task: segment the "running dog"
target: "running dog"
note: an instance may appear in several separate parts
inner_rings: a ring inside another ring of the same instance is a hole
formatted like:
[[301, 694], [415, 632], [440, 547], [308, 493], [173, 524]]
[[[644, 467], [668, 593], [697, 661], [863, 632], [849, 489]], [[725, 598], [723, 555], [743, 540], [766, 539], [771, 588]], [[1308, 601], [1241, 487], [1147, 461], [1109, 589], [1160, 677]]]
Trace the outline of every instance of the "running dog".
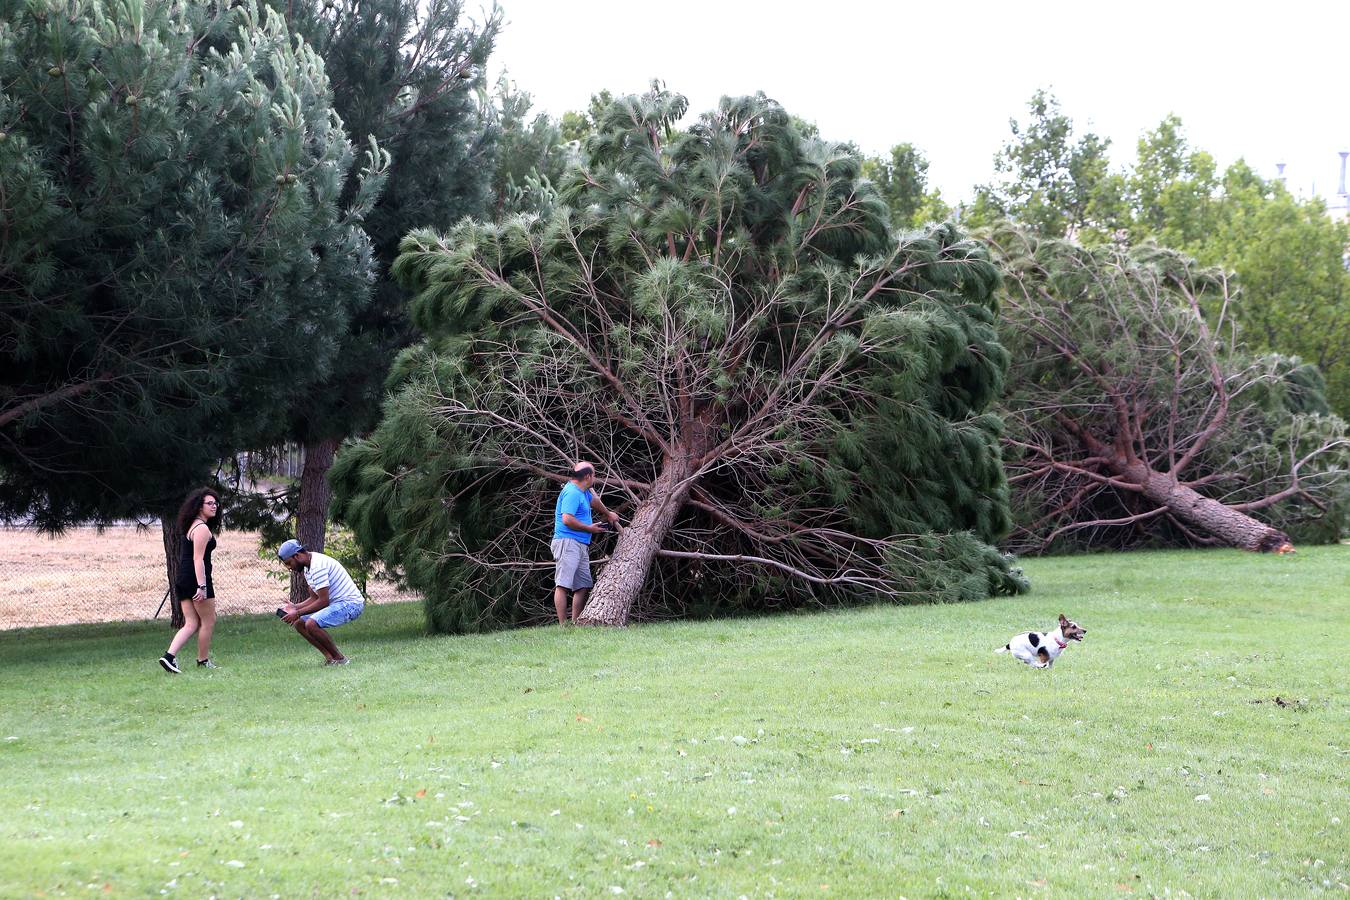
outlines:
[[1049, 633], [1029, 632], [1016, 635], [1002, 648], [995, 651], [999, 653], [1009, 652], [1017, 659], [1035, 668], [1049, 668], [1067, 646], [1068, 640], [1081, 641], [1088, 631], [1060, 614], [1058, 627]]

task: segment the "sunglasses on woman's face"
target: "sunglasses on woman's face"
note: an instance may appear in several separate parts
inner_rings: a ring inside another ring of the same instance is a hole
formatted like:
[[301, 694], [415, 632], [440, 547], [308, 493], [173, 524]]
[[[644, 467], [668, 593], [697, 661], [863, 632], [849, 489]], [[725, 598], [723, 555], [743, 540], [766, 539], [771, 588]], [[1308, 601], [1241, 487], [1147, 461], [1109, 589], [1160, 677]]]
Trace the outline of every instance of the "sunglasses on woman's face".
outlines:
[[203, 505], [208, 506], [218, 506], [217, 501], [211, 500], [206, 500]]

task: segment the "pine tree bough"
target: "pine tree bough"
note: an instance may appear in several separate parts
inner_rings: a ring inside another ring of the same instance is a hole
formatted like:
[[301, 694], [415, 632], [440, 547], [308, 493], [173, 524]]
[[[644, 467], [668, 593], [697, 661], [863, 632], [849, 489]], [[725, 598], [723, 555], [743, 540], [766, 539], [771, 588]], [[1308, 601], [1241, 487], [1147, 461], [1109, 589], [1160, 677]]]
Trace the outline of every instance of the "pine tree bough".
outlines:
[[1258, 551], [1290, 551], [1294, 528], [1336, 539], [1345, 507], [1350, 449], [1344, 422], [1328, 412], [1315, 372], [1288, 358], [1245, 354], [1229, 316], [1235, 287], [1223, 273], [1201, 269], [1185, 257], [1156, 247], [1087, 249], [1066, 241], [1041, 239], [1007, 225], [990, 234], [1007, 282], [1003, 336], [1015, 355], [1005, 405], [1009, 425], [1005, 453], [1020, 519], [1011, 543], [1020, 551], [1040, 552], [1055, 546], [1130, 546], [1147, 543], [1218, 544]]
[[[321, 296], [336, 309], [329, 319], [338, 348], [329, 365], [310, 374], [319, 381], [306, 389], [305, 401], [292, 418], [288, 438], [306, 446], [305, 469], [297, 500], [297, 536], [309, 548], [322, 551], [329, 490], [321, 459], [331, 463], [332, 452], [313, 453], [331, 435], [363, 434], [374, 426], [391, 360], [416, 337], [406, 320], [407, 292], [387, 276], [403, 236], [414, 227], [443, 227], [485, 210], [493, 163], [493, 126], [477, 98], [482, 86], [475, 73], [483, 72], [502, 21], [501, 9], [493, 9], [481, 22], [470, 21], [461, 0], [384, 0], [347, 5], [337, 14], [320, 13], [313, 1], [280, 4], [291, 27], [321, 53], [332, 88], [332, 104], [347, 134], [356, 142], [373, 141], [393, 152], [382, 191], [361, 173], [362, 160], [349, 159], [343, 204], [370, 207], [360, 223], [369, 237], [375, 277], [323, 285]], [[308, 591], [300, 575], [292, 575], [292, 598], [303, 598]], [[358, 308], [348, 321], [337, 314], [343, 306]], [[328, 252], [338, 257], [350, 255], [344, 248]], [[312, 484], [323, 497], [309, 497]]]
[[[335, 115], [323, 61], [290, 31], [281, 12], [251, 4], [91, 2], [56, 6], [9, 2], [0, 7], [0, 171], [0, 518], [22, 520], [46, 531], [170, 512], [241, 447], [268, 445], [282, 432], [295, 390], [333, 363], [335, 334], [370, 293], [370, 245], [361, 223], [381, 185], [387, 156], [374, 147], [362, 164]], [[170, 586], [178, 540], [169, 514], [165, 542]], [[51, 77], [33, 78], [34, 60], [54, 55]]]
[[886, 210], [848, 148], [802, 137], [782, 108], [763, 97], [728, 99], [683, 133], [673, 126], [686, 110], [683, 98], [656, 88], [648, 95], [618, 99], [604, 111], [585, 147], [586, 163], [569, 173], [546, 213], [408, 235], [394, 272], [415, 294], [412, 319], [429, 338], [395, 364], [396, 388], [373, 435], [343, 447], [333, 468], [336, 508], [361, 543], [428, 597], [429, 620], [439, 630], [469, 630], [544, 619], [551, 611], [547, 551], [558, 487], [575, 459], [597, 462], [605, 502], [626, 524], [619, 536], [596, 537], [591, 552], [605, 561], [582, 621], [610, 626], [655, 616], [890, 599], [967, 599], [1023, 589], [1019, 573], [990, 545], [1010, 527], [1006, 481], [998, 458], [999, 421], [986, 411], [1001, 389], [1008, 359], [994, 327], [998, 273], [983, 249], [948, 225], [899, 236], [888, 227]]

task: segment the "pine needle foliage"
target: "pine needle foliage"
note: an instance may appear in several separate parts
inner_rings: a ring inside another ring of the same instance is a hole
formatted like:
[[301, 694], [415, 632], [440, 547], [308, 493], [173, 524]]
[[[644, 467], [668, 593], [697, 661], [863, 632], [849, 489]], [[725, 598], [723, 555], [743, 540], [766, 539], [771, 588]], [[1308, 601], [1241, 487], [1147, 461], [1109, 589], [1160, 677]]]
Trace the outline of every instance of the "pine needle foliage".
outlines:
[[289, 387], [331, 364], [337, 333], [368, 294], [372, 252], [360, 222], [381, 187], [383, 156], [372, 147], [361, 165], [335, 114], [322, 62], [310, 47], [289, 33], [281, 16], [262, 13], [252, 4], [176, 3], [147, 0], [0, 1], [0, 334], [0, 517], [24, 518], [46, 529], [160, 511], [189, 485], [206, 478], [220, 459], [276, 430], [295, 399]]
[[1350, 503], [1350, 442], [1344, 421], [1331, 413], [1318, 369], [1291, 357], [1254, 353], [1245, 346], [1233, 312], [1245, 301], [1235, 276], [1150, 241], [1086, 247], [1071, 240], [1048, 238], [1005, 221], [985, 235], [1005, 273], [1003, 337], [1015, 360], [1001, 407], [1007, 421], [1006, 456], [1018, 521], [1010, 542], [1020, 553], [1111, 547], [1225, 545], [1273, 551], [1289, 540], [1325, 542], [1339, 539]]
[[[373, 140], [390, 155], [382, 188], [363, 223], [374, 249], [375, 269], [371, 299], [350, 322], [333, 369], [314, 383], [309, 401], [296, 411], [290, 436], [305, 443], [325, 437], [339, 438], [368, 431], [377, 415], [390, 359], [417, 337], [406, 320], [407, 293], [388, 275], [402, 237], [415, 227], [446, 228], [465, 216], [480, 216], [490, 209], [490, 180], [494, 164], [496, 132], [483, 109], [484, 73], [503, 17], [495, 7], [481, 24], [468, 19], [462, 0], [269, 0], [269, 6], [285, 14], [295, 32], [304, 36], [322, 58], [333, 92], [332, 102], [351, 141], [359, 146]], [[360, 182], [354, 165], [350, 171], [349, 192]]]
[[682, 130], [687, 101], [655, 84], [647, 95], [622, 97], [605, 107], [550, 212], [409, 234], [393, 272], [415, 294], [410, 315], [429, 338], [396, 362], [383, 421], [370, 437], [345, 446], [332, 470], [338, 508], [361, 542], [425, 594], [432, 629], [465, 631], [540, 620], [550, 613], [552, 505], [564, 473], [577, 458], [597, 461], [605, 500], [629, 525], [617, 539], [598, 539], [591, 554], [605, 564], [591, 606], [619, 610], [614, 619], [731, 613], [874, 601], [968, 600], [1026, 587], [1018, 572], [991, 546], [1010, 526], [1007, 489], [999, 459], [1000, 422], [989, 412], [1010, 361], [996, 334], [998, 272], [983, 248], [947, 225], [900, 236], [889, 227], [888, 212], [849, 148], [803, 136], [782, 107], [763, 96], [729, 98]]

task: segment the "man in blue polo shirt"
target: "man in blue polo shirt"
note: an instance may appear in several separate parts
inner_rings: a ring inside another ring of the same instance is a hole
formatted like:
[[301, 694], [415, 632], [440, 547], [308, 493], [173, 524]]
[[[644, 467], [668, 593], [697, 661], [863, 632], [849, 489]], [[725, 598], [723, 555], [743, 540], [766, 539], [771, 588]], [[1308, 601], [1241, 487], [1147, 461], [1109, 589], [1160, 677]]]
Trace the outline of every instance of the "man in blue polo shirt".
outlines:
[[584, 461], [575, 464], [555, 504], [555, 524], [551, 546], [552, 557], [555, 561], [555, 577], [554, 602], [559, 625], [567, 624], [567, 594], [572, 593], [571, 617], [574, 625], [581, 614], [593, 583], [589, 555], [589, 546], [592, 535], [612, 530], [602, 525], [594, 525], [592, 512], [599, 513], [612, 525], [619, 523], [619, 515], [607, 509], [591, 489], [596, 479], [594, 466]]

